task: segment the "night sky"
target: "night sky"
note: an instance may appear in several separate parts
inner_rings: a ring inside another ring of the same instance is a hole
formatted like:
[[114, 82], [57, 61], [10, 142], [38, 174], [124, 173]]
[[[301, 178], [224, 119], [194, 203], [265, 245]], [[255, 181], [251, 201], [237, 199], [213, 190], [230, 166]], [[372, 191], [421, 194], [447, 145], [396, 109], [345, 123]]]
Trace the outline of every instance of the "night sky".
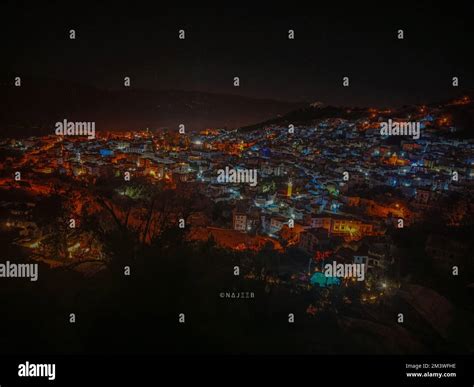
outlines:
[[[220, 8], [164, 8], [156, 3], [154, 8], [112, 6], [78, 7], [26, 7], [11, 2], [3, 12], [6, 17], [2, 23], [3, 79], [13, 74], [36, 77], [46, 77], [83, 83], [104, 88], [119, 88], [123, 86], [123, 76], [130, 76], [135, 88], [194, 90], [294, 101], [321, 101], [332, 104], [349, 105], [376, 105], [381, 106], [431, 102], [458, 95], [461, 91], [474, 88], [472, 50], [474, 5], [448, 3], [442, 7], [423, 1], [409, 6], [389, 5], [344, 7], [340, 4], [308, 7]], [[460, 89], [451, 87], [451, 76], [460, 76]], [[350, 88], [342, 88], [342, 76], [350, 76]], [[241, 88], [233, 87], [233, 76], [240, 76]], [[400, 28], [405, 30], [405, 40], [397, 40], [397, 32]], [[186, 40], [178, 40], [178, 29], [186, 30]], [[288, 29], [295, 29], [295, 40], [287, 39]], [[68, 30], [76, 29], [76, 40], [70, 40]]]

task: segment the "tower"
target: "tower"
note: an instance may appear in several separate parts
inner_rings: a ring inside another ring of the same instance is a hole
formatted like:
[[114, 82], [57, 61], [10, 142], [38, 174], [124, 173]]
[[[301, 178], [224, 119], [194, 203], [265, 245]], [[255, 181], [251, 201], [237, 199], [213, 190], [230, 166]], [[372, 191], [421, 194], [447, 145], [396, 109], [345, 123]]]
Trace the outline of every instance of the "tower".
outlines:
[[292, 188], [293, 185], [292, 182], [291, 178], [288, 182], [287, 189], [287, 197], [291, 197], [292, 195]]

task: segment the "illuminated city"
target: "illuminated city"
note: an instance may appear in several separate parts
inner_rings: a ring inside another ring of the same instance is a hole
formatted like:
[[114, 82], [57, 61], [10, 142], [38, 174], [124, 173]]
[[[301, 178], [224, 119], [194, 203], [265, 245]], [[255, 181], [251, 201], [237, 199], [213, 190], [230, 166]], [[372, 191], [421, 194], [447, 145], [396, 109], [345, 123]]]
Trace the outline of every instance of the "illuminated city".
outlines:
[[[238, 130], [212, 128], [189, 134], [168, 130], [144, 130], [131, 132], [99, 131], [94, 140], [78, 136], [48, 136], [4, 140], [1, 144], [3, 153], [8, 155], [2, 163], [2, 231], [11, 237], [12, 248], [52, 267], [67, 267], [89, 276], [119, 264], [135, 266], [136, 250], [166, 249], [165, 244], [177, 239], [191, 251], [202, 248], [228, 251], [229, 257], [218, 264], [230, 272], [237, 261], [247, 287], [264, 285], [264, 293], [282, 292], [297, 298], [308, 319], [332, 313], [350, 318], [356, 308], [363, 308], [361, 313], [383, 313], [375, 305], [390, 308], [391, 303], [403, 301], [413, 309], [428, 290], [407, 279], [419, 269], [420, 281], [424, 278], [419, 260], [429, 260], [430, 275], [441, 276], [448, 284], [452, 266], [466, 266], [471, 240], [461, 233], [448, 239], [447, 230], [470, 228], [473, 217], [474, 146], [472, 141], [453, 137], [457, 129], [450, 116], [460, 109], [471, 108], [473, 102], [466, 96], [441, 105], [414, 107], [403, 112], [387, 112], [372, 108], [352, 112], [340, 110], [341, 117], [324, 117], [326, 106], [309, 107], [313, 114], [322, 117], [300, 125], [289, 124], [285, 115], [275, 124], [264, 124], [258, 129], [244, 127]], [[396, 144], [380, 138], [380, 124], [387, 116], [415, 120], [421, 123], [423, 138], [418, 140], [404, 138]], [[361, 284], [348, 277], [335, 283], [319, 278], [325, 262], [365, 264], [366, 280]], [[237, 169], [253, 167], [258, 170], [258, 184], [218, 183], [216, 170], [230, 166]], [[407, 255], [406, 239], [422, 241], [416, 252]], [[443, 334], [446, 327], [428, 313], [425, 317]], [[433, 302], [449, 305], [444, 297], [432, 292]], [[124, 246], [112, 238], [129, 241], [134, 245]], [[289, 132], [290, 125], [298, 135]]]

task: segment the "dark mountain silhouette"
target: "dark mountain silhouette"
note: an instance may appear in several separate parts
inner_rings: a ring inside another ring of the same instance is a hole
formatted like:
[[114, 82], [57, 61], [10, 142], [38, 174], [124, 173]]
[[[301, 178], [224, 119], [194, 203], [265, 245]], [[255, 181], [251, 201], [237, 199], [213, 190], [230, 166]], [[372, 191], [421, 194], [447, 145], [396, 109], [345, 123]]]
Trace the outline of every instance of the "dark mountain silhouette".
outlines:
[[[319, 102], [299, 108], [280, 116], [276, 117], [257, 123], [241, 127], [239, 130], [244, 132], [258, 130], [263, 128], [272, 126], [305, 125], [311, 125], [321, 120], [331, 118], [336, 118], [354, 120], [365, 118], [369, 118], [371, 112], [369, 108], [336, 106], [327, 106]], [[440, 134], [461, 139], [474, 138], [474, 91], [467, 91], [458, 98], [446, 100], [434, 103], [428, 105], [427, 114], [435, 112], [437, 116], [446, 116], [450, 118], [452, 125], [456, 128], [455, 132], [448, 131], [444, 128], [440, 128]], [[378, 116], [386, 118], [391, 118], [408, 117], [415, 114], [419, 114], [419, 105], [405, 105], [394, 109], [389, 112], [382, 113], [378, 112]], [[468, 98], [462, 103], [458, 102]]]
[[161, 90], [147, 90], [128, 88], [117, 90], [104, 90], [86, 85], [48, 79], [22, 79], [21, 87], [13, 86], [11, 79], [7, 82], [0, 83], [0, 102], [3, 110], [0, 115], [1, 135], [18, 137], [53, 133], [55, 123], [66, 118], [70, 121], [96, 121], [96, 130], [135, 130], [147, 128], [177, 128], [182, 122], [188, 131], [212, 127], [227, 128], [236, 128], [283, 114], [305, 105], [305, 103], [279, 101], [268, 99], [256, 99], [235, 95], [217, 94], [195, 91]]
[[285, 126], [290, 124], [297, 125], [309, 125], [314, 121], [329, 118], [356, 119], [361, 118], [368, 115], [368, 108], [354, 108], [330, 106], [325, 106], [318, 104], [312, 104], [301, 108], [297, 109], [282, 116], [273, 118], [259, 123], [241, 127], [240, 131], [250, 131], [273, 125], [278, 126]]

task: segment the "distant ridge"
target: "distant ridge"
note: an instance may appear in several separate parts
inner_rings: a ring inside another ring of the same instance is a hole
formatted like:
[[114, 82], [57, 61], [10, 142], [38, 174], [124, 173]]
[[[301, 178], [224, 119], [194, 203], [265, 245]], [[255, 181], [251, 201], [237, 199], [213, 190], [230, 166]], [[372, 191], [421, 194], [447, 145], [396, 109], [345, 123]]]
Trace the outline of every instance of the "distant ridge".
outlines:
[[[257, 123], [240, 127], [238, 131], [245, 132], [249, 132], [272, 126], [305, 125], [311, 125], [320, 120], [335, 118], [354, 120], [366, 118], [368, 119], [371, 113], [371, 109], [367, 107], [344, 107], [330, 106], [320, 102], [315, 102], [300, 108], [298, 108], [283, 115], [276, 117]], [[454, 125], [458, 130], [455, 134], [448, 134], [454, 137], [463, 138], [474, 138], [474, 91], [468, 91], [463, 93], [457, 98], [434, 103], [427, 105], [427, 112], [435, 110], [442, 114], [451, 116]], [[398, 117], [403, 117], [418, 111], [419, 105], [407, 105], [394, 109], [390, 109], [390, 113], [377, 113], [381, 117], [389, 118]], [[455, 101], [463, 98], [468, 96], [469, 102], [465, 104], [454, 104]]]
[[0, 82], [0, 101], [2, 108], [0, 119], [1, 136], [19, 136], [42, 135], [51, 133], [56, 121], [64, 119], [84, 121], [95, 121], [97, 130], [136, 130], [146, 128], [152, 129], [165, 127], [174, 128], [183, 123], [188, 131], [214, 127], [233, 129], [280, 115], [307, 105], [303, 102], [286, 102], [269, 99], [259, 99], [229, 94], [218, 94], [196, 91], [164, 90], [148, 90], [129, 88], [110, 90], [101, 89], [82, 84], [50, 79], [22, 78], [22, 87], [14, 87], [10, 78], [8, 82], [4, 81]]

